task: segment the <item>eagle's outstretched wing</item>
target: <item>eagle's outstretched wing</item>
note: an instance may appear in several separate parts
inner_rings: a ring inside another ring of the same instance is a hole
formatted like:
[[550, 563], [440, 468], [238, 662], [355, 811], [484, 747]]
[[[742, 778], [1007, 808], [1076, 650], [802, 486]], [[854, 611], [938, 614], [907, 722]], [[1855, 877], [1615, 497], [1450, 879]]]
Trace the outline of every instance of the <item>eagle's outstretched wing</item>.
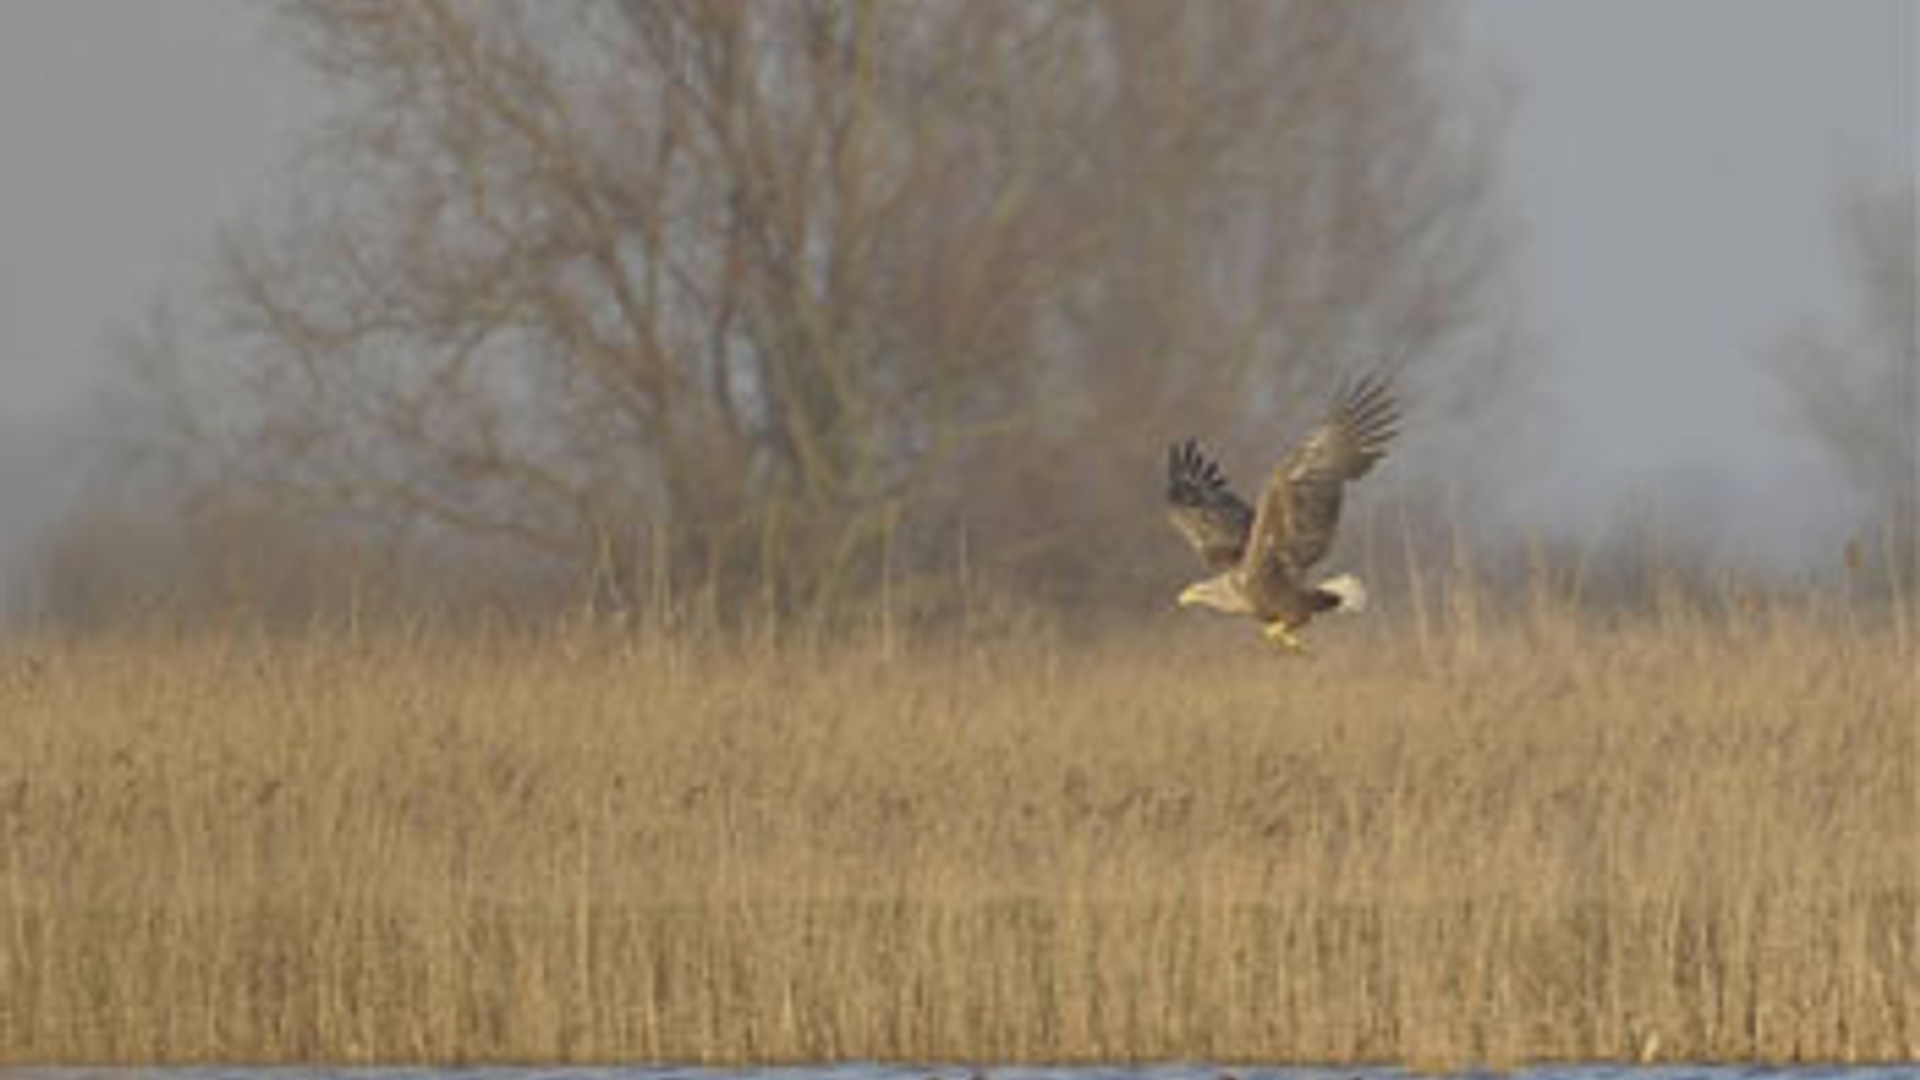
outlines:
[[1328, 417], [1276, 466], [1262, 493], [1246, 556], [1248, 570], [1254, 574], [1280, 573], [1293, 578], [1328, 553], [1339, 518], [1344, 484], [1365, 475], [1384, 454], [1400, 423], [1400, 410], [1382, 377], [1363, 377], [1339, 393]]
[[1222, 571], [1240, 563], [1255, 515], [1251, 507], [1231, 491], [1218, 464], [1201, 453], [1192, 438], [1168, 447], [1168, 516], [1210, 570]]

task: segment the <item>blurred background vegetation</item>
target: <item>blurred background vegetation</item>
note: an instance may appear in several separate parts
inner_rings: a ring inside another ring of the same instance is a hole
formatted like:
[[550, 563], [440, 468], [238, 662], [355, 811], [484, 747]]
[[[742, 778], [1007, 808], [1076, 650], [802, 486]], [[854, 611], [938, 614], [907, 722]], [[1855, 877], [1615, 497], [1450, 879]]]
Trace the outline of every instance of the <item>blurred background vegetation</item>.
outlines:
[[[334, 93], [285, 191], [228, 226], [206, 273], [172, 290], [117, 346], [129, 380], [113, 419], [119, 454], [32, 555], [13, 607], [23, 617], [84, 627], [142, 612], [247, 612], [288, 624], [339, 612], [596, 609], [651, 618], [830, 617], [873, 604], [932, 619], [987, 591], [1055, 612], [1094, 613], [1160, 602], [1191, 567], [1160, 515], [1162, 447], [1191, 433], [1210, 441], [1249, 490], [1345, 375], [1394, 372], [1413, 417], [1398, 455], [1353, 504], [1337, 559], [1375, 577], [1535, 575], [1589, 604], [1635, 604], [1665, 589], [1758, 589], [1648, 512], [1582, 544], [1536, 539], [1501, 518], [1499, 492], [1525, 468], [1538, 367], [1513, 269], [1515, 222], [1501, 186], [1506, 97], [1460, 46], [1455, 6], [1248, 0], [1185, 5], [1139, 2], [558, 2], [546, 4], [290, 0], [273, 5], [275, 24]], [[1899, 181], [1850, 193], [1836, 219], [1852, 251], [1853, 319], [1783, 333], [1774, 364], [1814, 438], [1879, 509], [1830, 567], [1864, 595], [1896, 591], [1914, 575], [1916, 357], [1912, 191]]]

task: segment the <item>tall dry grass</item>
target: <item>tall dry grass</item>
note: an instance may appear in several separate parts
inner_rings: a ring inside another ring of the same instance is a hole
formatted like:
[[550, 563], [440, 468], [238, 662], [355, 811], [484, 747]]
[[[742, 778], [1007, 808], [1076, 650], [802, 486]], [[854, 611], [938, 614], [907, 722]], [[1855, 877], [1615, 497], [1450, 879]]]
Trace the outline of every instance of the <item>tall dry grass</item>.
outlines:
[[1028, 629], [961, 646], [662, 638], [597, 630], [337, 633], [279, 642], [240, 633], [140, 634], [14, 644], [0, 665], [0, 1046], [5, 1060], [1181, 1059], [1460, 1062], [1559, 1058], [1910, 1059], [1920, 1054], [1914, 654], [1902, 622], [1791, 603], [1715, 613], [1676, 603], [1659, 615], [1598, 624], [1549, 605], [1500, 619], [1470, 611], [1318, 628], [1312, 661], [1272, 658], [1246, 626], [1170, 616], [1082, 641]]

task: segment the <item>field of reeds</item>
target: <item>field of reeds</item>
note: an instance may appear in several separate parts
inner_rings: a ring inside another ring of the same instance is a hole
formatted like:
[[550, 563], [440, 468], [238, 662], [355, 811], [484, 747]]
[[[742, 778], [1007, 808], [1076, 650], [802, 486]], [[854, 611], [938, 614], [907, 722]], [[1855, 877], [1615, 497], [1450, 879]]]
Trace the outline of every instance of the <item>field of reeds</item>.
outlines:
[[1498, 617], [1360, 620], [1314, 627], [1312, 659], [1275, 658], [1246, 625], [1156, 613], [1126, 630], [977, 632], [970, 640], [662, 635], [594, 627], [258, 634], [153, 630], [15, 641], [0, 656], [0, 1061], [1114, 1060], [1512, 1062], [1548, 1059], [1909, 1060], [1920, 1056], [1920, 806], [1916, 806], [1916, 660], [1904, 620], [1797, 601], [1687, 606], [1603, 620], [1548, 608]]

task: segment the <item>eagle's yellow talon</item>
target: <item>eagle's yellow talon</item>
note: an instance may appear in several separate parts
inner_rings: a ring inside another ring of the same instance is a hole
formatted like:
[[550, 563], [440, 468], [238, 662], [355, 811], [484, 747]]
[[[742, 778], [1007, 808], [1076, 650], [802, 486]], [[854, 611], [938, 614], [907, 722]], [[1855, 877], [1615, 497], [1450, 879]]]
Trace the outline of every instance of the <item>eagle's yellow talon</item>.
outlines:
[[1291, 655], [1306, 655], [1308, 651], [1304, 643], [1285, 622], [1275, 621], [1264, 626], [1263, 632], [1268, 641], [1281, 651]]

